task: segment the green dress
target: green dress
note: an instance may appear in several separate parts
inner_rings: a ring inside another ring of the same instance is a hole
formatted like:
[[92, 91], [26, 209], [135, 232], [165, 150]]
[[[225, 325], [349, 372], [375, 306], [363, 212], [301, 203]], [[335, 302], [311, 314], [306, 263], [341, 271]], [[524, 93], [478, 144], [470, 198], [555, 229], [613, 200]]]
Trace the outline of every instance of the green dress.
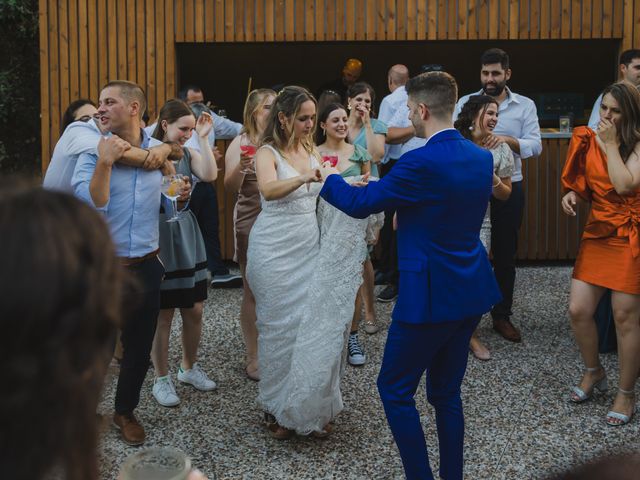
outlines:
[[371, 156], [366, 149], [359, 145], [354, 144], [354, 151], [352, 155], [349, 159], [350, 164], [349, 167], [339, 173], [343, 178], [352, 176], [356, 176], [361, 175], [361, 165], [366, 162], [371, 160]]
[[[387, 125], [383, 122], [374, 118], [370, 119], [371, 124], [374, 134], [382, 134], [386, 136], [388, 132]], [[366, 151], [367, 147], [366, 134], [365, 128], [362, 128], [352, 143], [357, 146], [362, 146]], [[378, 169], [376, 164], [373, 161], [371, 164], [371, 176], [379, 177]]]

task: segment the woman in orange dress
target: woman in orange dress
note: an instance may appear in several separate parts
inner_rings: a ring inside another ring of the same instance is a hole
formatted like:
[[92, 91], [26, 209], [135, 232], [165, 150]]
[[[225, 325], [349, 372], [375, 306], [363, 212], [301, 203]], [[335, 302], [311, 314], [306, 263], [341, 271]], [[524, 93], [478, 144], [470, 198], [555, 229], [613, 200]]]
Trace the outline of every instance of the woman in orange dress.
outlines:
[[597, 328], [593, 317], [599, 301], [606, 289], [612, 289], [612, 304], [617, 333], [620, 371], [619, 388], [612, 407], [606, 417], [606, 422], [613, 426], [623, 425], [629, 422], [635, 410], [634, 388], [640, 364], [640, 106], [640, 93], [631, 83], [619, 82], [604, 89], [597, 133], [587, 127], [578, 127], [574, 130], [562, 176], [563, 188], [568, 191], [562, 199], [562, 209], [569, 215], [574, 215], [577, 202], [591, 202], [591, 211], [585, 227], [572, 278], [569, 309], [571, 323], [586, 369], [579, 386], [574, 387], [571, 397], [572, 402], [581, 403], [591, 398], [594, 389], [601, 391], [607, 390], [606, 373], [599, 361]]

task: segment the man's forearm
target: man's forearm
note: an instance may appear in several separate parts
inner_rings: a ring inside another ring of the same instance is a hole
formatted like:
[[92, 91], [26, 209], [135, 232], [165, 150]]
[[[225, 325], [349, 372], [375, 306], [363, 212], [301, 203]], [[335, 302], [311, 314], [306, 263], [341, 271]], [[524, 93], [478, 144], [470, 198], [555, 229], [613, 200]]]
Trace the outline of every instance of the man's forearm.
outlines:
[[95, 207], [100, 208], [104, 207], [109, 202], [110, 188], [111, 166], [98, 161], [94, 172], [90, 182], [89, 189], [90, 194]]
[[403, 127], [405, 128], [397, 127], [389, 127], [386, 139], [386, 144], [400, 144], [404, 143], [410, 139], [415, 135], [415, 129], [412, 127]]

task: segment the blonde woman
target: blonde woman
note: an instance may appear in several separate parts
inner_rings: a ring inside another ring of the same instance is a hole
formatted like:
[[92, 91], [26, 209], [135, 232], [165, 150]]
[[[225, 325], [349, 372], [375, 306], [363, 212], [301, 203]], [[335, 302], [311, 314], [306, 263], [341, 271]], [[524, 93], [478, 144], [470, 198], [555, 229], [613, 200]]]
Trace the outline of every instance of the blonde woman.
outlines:
[[274, 91], [269, 89], [259, 89], [251, 91], [245, 103], [243, 119], [244, 127], [240, 135], [235, 138], [228, 147], [225, 158], [225, 173], [224, 184], [227, 191], [238, 192], [234, 213], [235, 255], [234, 260], [238, 262], [243, 279], [243, 295], [240, 313], [240, 322], [246, 349], [245, 373], [249, 379], [259, 381], [259, 375], [257, 353], [257, 336], [255, 306], [255, 299], [246, 279], [247, 250], [249, 234], [253, 225], [261, 210], [260, 197], [254, 163], [255, 150], [265, 129], [270, 110], [276, 95]]

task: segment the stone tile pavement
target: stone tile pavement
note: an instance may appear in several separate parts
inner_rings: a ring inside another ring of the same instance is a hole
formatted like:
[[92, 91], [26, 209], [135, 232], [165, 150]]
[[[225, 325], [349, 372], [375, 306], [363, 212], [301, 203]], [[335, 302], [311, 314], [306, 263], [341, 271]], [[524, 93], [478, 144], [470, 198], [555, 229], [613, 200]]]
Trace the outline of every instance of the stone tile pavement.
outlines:
[[[334, 433], [327, 439], [302, 438], [281, 442], [271, 439], [261, 424], [261, 413], [255, 403], [257, 385], [242, 374], [243, 348], [237, 320], [241, 290], [212, 290], [205, 306], [205, 321], [200, 363], [219, 386], [216, 392], [204, 393], [177, 384], [182, 403], [171, 410], [157, 405], [151, 394], [152, 373], [148, 374], [137, 413], [148, 433], [147, 445], [175, 446], [188, 452], [196, 466], [213, 478], [221, 480], [304, 479], [403, 479], [400, 460], [386, 423], [375, 385], [392, 305], [377, 304], [378, 318], [383, 328], [375, 335], [359, 334], [369, 359], [367, 365], [357, 368], [347, 367], [342, 386], [345, 409], [335, 422]], [[623, 428], [607, 427], [604, 417], [613, 399], [614, 390], [583, 405], [573, 405], [567, 401], [569, 388], [579, 380], [581, 365], [567, 319], [570, 267], [519, 267], [514, 322], [522, 328], [523, 344], [507, 343], [495, 334], [486, 319], [481, 323], [480, 335], [492, 351], [493, 359], [486, 363], [470, 358], [463, 389], [466, 424], [465, 451], [465, 479], [521, 480], [543, 478], [548, 474], [603, 453], [640, 449], [640, 418]], [[103, 479], [114, 479], [125, 457], [137, 450], [122, 444], [114, 429], [108, 429], [101, 439], [101, 460]], [[437, 439], [432, 408], [426, 401], [423, 381], [416, 398], [430, 449], [432, 466], [436, 472], [438, 462]], [[169, 359], [175, 376], [180, 358], [179, 321], [175, 318]], [[100, 412], [112, 413], [115, 377], [111, 376], [107, 381]], [[617, 386], [617, 356], [605, 355], [602, 359], [613, 387]]]

